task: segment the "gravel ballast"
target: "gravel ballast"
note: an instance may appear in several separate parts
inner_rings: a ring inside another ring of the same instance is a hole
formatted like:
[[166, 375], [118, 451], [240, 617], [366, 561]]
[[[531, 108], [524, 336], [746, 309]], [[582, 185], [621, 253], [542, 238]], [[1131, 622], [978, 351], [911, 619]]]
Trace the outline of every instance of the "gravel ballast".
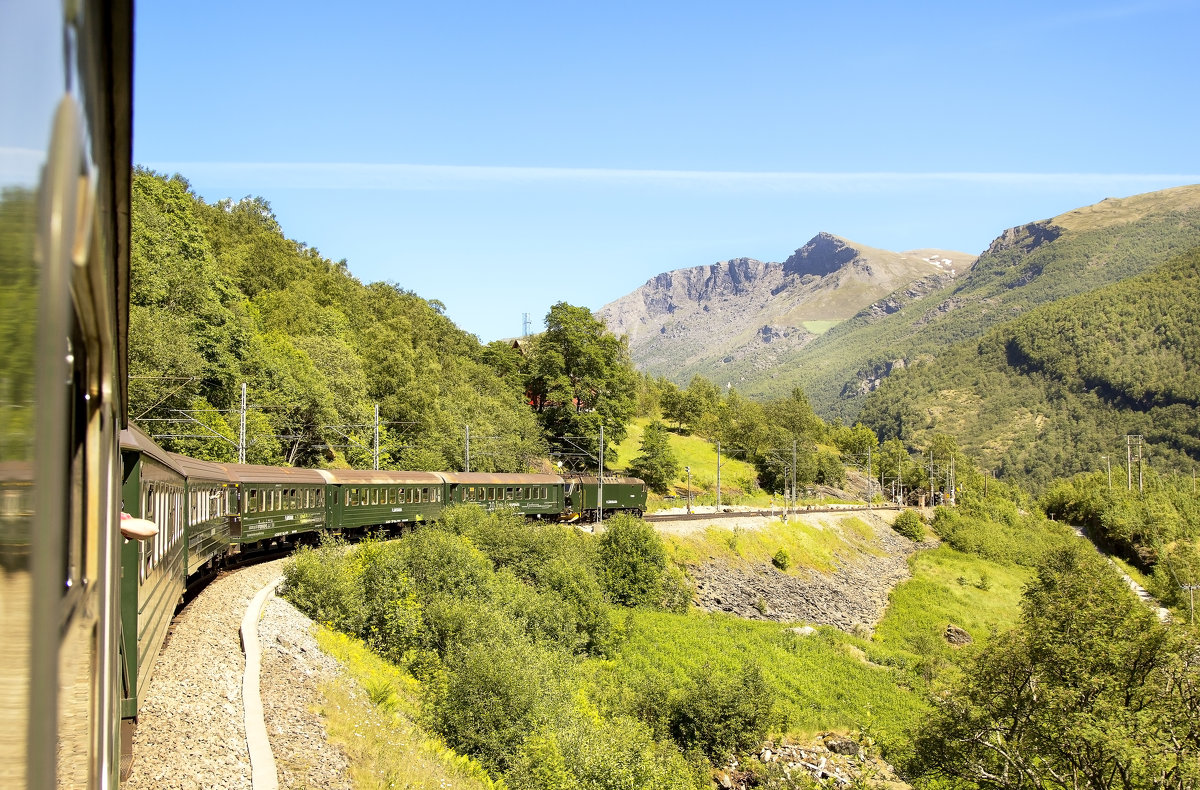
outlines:
[[[135, 789], [228, 790], [252, 788], [241, 693], [244, 662], [239, 633], [240, 622], [254, 594], [281, 575], [282, 559], [236, 571], [214, 581], [179, 615], [158, 661], [139, 718], [133, 745], [133, 768], [126, 787]], [[317, 710], [321, 700], [320, 685], [338, 676], [339, 664], [319, 651], [311, 634], [311, 621], [283, 600], [271, 598], [259, 623], [259, 638], [263, 653], [260, 685], [268, 734], [279, 772], [279, 787], [350, 788], [345, 754], [328, 742]]]

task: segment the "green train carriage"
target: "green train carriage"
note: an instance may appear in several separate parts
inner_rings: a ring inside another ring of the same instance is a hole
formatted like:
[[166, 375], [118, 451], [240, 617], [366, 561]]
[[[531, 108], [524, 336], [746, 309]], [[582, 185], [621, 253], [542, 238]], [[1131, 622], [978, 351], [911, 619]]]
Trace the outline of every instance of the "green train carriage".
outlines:
[[439, 473], [446, 483], [446, 503], [472, 503], [491, 511], [508, 510], [518, 512], [528, 517], [540, 519], [560, 517], [564, 509], [564, 487], [562, 478], [554, 475], [540, 474], [464, 473]]
[[357, 470], [319, 470], [326, 484], [327, 524], [331, 529], [350, 530], [366, 530], [438, 520], [444, 506], [445, 486], [441, 476], [435, 473]]
[[144, 541], [122, 539], [120, 589], [122, 633], [121, 645], [122, 683], [121, 717], [126, 720], [133, 719], [144, 700], [157, 656], [163, 643], [175, 609], [184, 594], [185, 542], [184, 504], [185, 476], [172, 457], [137, 426], [131, 425], [119, 435], [123, 465], [122, 510], [134, 517], [152, 521], [158, 528], [157, 534]]
[[231, 522], [231, 542], [236, 552], [260, 547], [268, 543], [293, 536], [323, 530], [326, 525], [326, 480], [320, 471], [311, 469], [232, 464], [227, 463], [224, 467], [239, 490], [239, 507], [236, 521]]
[[226, 465], [192, 458], [170, 452], [171, 458], [184, 474], [186, 482], [187, 524], [185, 548], [185, 562], [186, 574], [189, 578], [203, 571], [214, 571], [228, 553], [233, 535], [240, 534], [239, 490]]
[[[605, 518], [619, 512], [629, 513], [639, 517], [644, 513], [647, 499], [647, 486], [641, 479], [614, 475], [606, 475], [602, 478], [603, 486], [603, 513]], [[564, 514], [567, 519], [596, 520], [601, 477], [577, 475], [565, 478], [565, 505]]]

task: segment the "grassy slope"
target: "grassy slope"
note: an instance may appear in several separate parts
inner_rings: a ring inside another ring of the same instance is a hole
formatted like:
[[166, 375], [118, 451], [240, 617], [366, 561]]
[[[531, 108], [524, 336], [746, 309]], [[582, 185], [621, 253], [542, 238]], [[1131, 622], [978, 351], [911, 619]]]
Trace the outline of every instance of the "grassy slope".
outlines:
[[829, 514], [820, 518], [806, 517], [803, 521], [784, 524], [779, 520], [772, 521], [761, 529], [750, 530], [734, 529], [713, 525], [701, 532], [662, 535], [670, 559], [680, 565], [695, 565], [715, 559], [736, 567], [752, 568], [770, 562], [780, 549], [786, 551], [792, 563], [787, 572], [795, 575], [810, 570], [829, 572], [834, 569], [838, 555], [852, 555], [856, 553], [878, 554], [879, 550], [872, 539], [875, 532], [858, 517]]
[[[948, 622], [965, 628], [978, 643], [1017, 621], [1021, 589], [1029, 577], [1026, 569], [1000, 565], [944, 547], [916, 554], [910, 561], [913, 577], [893, 590], [889, 606], [872, 639], [862, 639], [825, 626], [809, 637], [799, 636], [779, 624], [744, 620], [722, 614], [705, 614], [694, 610], [685, 616], [637, 609], [628, 614], [628, 638], [612, 661], [590, 661], [593, 684], [609, 684], [619, 679], [633, 688], [667, 675], [680, 683], [689, 670], [707, 661], [724, 668], [735, 668], [747, 661], [757, 661], [777, 695], [778, 732], [804, 736], [826, 730], [848, 731], [868, 726], [884, 745], [902, 746], [926, 711], [924, 679], [958, 652], [941, 638]], [[723, 536], [710, 530], [705, 536], [714, 555], [722, 553]], [[794, 555], [802, 566], [819, 567], [823, 559], [816, 555]]]
[[[669, 433], [669, 443], [681, 465], [681, 473], [676, 482], [678, 495], [686, 495], [687, 474], [682, 471], [683, 467], [690, 466], [692, 471], [691, 478], [695, 503], [701, 503], [700, 494], [704, 492], [713, 495], [704, 499], [705, 504], [710, 499], [715, 500], [717, 457], [715, 444], [698, 436]], [[750, 500], [740, 494], [746, 494], [756, 476], [753, 466], [745, 462], [723, 456], [721, 474], [723, 504], [739, 504]], [[618, 467], [623, 469], [637, 456], [645, 426], [651, 421], [646, 418], [640, 418], [630, 424], [626, 438], [615, 447], [619, 460]]]

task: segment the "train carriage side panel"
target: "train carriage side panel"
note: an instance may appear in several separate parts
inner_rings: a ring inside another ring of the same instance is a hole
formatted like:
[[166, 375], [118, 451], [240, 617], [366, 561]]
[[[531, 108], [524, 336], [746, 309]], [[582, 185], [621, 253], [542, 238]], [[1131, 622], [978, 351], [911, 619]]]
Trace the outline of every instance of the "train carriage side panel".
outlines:
[[186, 574], [189, 578], [207, 567], [214, 567], [228, 554], [234, 522], [237, 518], [238, 485], [221, 464], [194, 459], [170, 452], [170, 457], [185, 475], [186, 495], [186, 538], [185, 542]]
[[555, 475], [536, 474], [479, 473], [442, 473], [447, 485], [447, 502], [459, 504], [466, 503], [475, 504], [489, 511], [512, 510], [533, 518], [558, 518], [563, 511], [563, 479]]
[[338, 518], [337, 526], [341, 529], [364, 529], [439, 520], [444, 504], [444, 482], [440, 474], [417, 471], [352, 470], [320, 470], [328, 482], [336, 487], [337, 501], [332, 507]]
[[0, 89], [0, 270], [0, 440], [0, 685], [0, 785], [19, 787], [98, 787], [114, 785], [118, 751], [117, 649], [119, 640], [117, 510], [120, 461], [117, 438], [125, 413], [132, 9], [127, 1], [54, 3], [14, 0], [0, 4], [0, 24], [14, 48], [9, 62], [16, 67]]
[[184, 540], [184, 476], [169, 455], [135, 425], [121, 433], [122, 456], [124, 461], [123, 510], [133, 516], [155, 522], [159, 533], [146, 541], [122, 540], [122, 623], [124, 634], [124, 690], [121, 716], [133, 719], [144, 700], [153, 669], [175, 609], [183, 594], [185, 577]]
[[325, 528], [326, 508], [326, 479], [317, 469], [287, 468], [254, 465], [222, 464], [223, 468], [238, 485], [240, 496], [240, 535], [231, 537], [231, 544], [240, 547], [294, 535], [319, 532]]

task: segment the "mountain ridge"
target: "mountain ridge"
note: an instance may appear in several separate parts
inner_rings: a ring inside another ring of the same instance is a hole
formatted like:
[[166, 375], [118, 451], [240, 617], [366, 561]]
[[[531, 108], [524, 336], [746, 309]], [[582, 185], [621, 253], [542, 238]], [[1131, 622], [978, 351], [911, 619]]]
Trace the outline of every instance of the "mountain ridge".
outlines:
[[[975, 259], [965, 253], [932, 249], [899, 253], [869, 247], [822, 231], [782, 262], [765, 262], [745, 257], [660, 273], [631, 293], [604, 306], [598, 313], [614, 333], [628, 337], [635, 364], [653, 375], [672, 375], [674, 370], [707, 369], [736, 360], [762, 358], [767, 365], [776, 350], [801, 348], [832, 326], [891, 293], [931, 274], [954, 276], [969, 269]], [[764, 347], [773, 346], [772, 353], [763, 354]]]

